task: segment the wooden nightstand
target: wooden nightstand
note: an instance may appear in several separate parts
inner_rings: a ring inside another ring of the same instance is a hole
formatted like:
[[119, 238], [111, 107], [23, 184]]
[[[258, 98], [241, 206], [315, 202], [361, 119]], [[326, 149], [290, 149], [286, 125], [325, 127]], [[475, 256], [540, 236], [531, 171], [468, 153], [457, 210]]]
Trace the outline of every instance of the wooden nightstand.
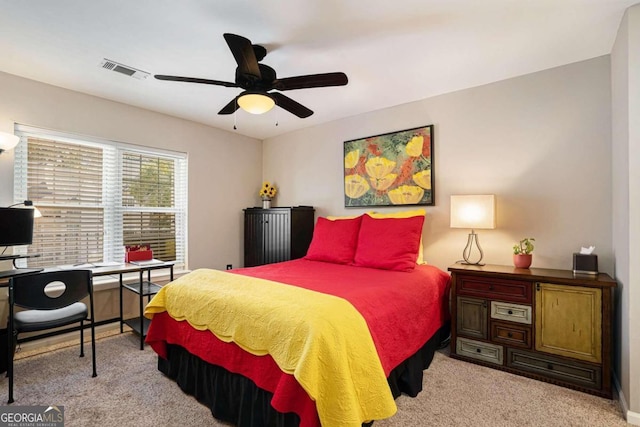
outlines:
[[494, 265], [476, 266], [456, 264], [448, 268], [452, 275], [451, 306], [452, 324], [451, 357], [514, 373], [608, 398], [612, 398], [611, 375], [612, 294], [617, 282], [605, 274], [591, 275], [574, 275], [572, 271], [534, 268], [526, 269]]

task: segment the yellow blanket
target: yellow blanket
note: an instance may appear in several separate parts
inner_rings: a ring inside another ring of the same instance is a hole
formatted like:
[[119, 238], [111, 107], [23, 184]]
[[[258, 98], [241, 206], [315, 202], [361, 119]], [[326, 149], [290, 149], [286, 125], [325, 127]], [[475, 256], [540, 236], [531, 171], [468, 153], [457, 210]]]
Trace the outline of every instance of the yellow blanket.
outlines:
[[292, 374], [314, 401], [323, 427], [344, 426], [360, 426], [362, 422], [390, 417], [396, 412], [396, 406], [387, 382], [372, 339], [365, 321], [357, 310], [347, 301], [338, 297], [275, 282], [216, 270], [201, 269], [192, 272], [163, 287], [145, 308], [145, 317], [152, 318], [154, 313], [166, 311], [173, 318], [180, 321], [185, 320], [197, 330], [209, 330], [224, 342], [233, 342], [254, 355], [270, 354], [283, 372]]

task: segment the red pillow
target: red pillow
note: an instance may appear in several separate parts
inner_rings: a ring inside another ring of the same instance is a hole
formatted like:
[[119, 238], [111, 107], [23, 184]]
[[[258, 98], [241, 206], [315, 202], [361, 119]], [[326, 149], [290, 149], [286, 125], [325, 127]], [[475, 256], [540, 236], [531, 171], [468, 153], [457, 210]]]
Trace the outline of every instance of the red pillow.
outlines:
[[318, 217], [314, 230], [312, 241], [305, 257], [305, 259], [317, 261], [321, 261], [342, 264], [348, 264], [352, 263], [356, 249], [362, 215], [352, 219], [344, 219], [332, 221], [322, 217]]
[[406, 218], [389, 218], [379, 219], [373, 218], [368, 215], [364, 215], [361, 223], [354, 263], [355, 266], [401, 271], [410, 271], [415, 268], [424, 220], [424, 216], [418, 216]]

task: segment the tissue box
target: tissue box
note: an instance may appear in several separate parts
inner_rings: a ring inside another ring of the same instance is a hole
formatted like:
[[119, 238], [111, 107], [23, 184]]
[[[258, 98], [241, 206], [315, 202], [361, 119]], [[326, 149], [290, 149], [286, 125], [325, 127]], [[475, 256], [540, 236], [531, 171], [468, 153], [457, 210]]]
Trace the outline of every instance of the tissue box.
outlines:
[[125, 252], [125, 262], [140, 261], [144, 261], [153, 259], [153, 250], [138, 250], [136, 251], [131, 251]]
[[573, 274], [586, 274], [597, 275], [598, 273], [597, 255], [593, 254], [587, 254], [573, 253]]

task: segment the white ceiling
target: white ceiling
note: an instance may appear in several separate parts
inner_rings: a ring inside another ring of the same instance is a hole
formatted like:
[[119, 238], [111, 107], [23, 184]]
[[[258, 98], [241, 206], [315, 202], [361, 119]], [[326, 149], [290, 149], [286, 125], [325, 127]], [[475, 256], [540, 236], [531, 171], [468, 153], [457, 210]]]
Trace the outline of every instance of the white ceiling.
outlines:
[[[639, 0], [241, 0], [24, 0], [0, 0], [0, 71], [199, 122], [260, 139], [342, 118], [608, 54], [611, 50], [624, 10]], [[348, 86], [287, 91], [286, 95], [316, 112], [304, 120], [278, 108], [260, 117], [239, 110], [235, 117], [216, 114], [242, 89], [197, 84], [159, 81], [151, 77], [139, 80], [100, 68], [101, 61], [105, 58], [151, 73], [205, 78], [233, 82], [236, 64], [222, 36], [225, 31], [241, 35], [267, 48], [268, 54], [262, 62], [276, 69], [279, 77], [340, 71], [348, 74]]]

